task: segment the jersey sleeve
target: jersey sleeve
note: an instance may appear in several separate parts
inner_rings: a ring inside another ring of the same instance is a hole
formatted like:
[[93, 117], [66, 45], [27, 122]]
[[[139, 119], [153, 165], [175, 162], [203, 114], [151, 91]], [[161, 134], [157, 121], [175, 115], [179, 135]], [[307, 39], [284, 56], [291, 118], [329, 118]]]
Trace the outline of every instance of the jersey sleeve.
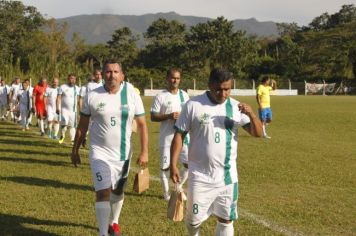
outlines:
[[80, 114], [86, 116], [90, 116], [91, 114], [90, 110], [89, 97], [87, 93], [84, 98], [84, 101], [83, 106], [80, 112]]
[[62, 95], [63, 93], [63, 89], [61, 85], [58, 89], [58, 95]]
[[182, 108], [182, 110], [174, 126], [175, 130], [178, 132], [183, 133], [187, 133], [189, 130], [191, 125], [192, 117], [192, 112], [189, 111], [191, 106], [189, 105], [192, 105], [188, 102], [189, 103], [184, 104]]
[[258, 95], [262, 95], [262, 91], [263, 93], [262, 88], [260, 84], [257, 88], [257, 93]]
[[33, 90], [33, 93], [32, 94], [36, 96], [38, 92], [38, 88], [37, 85], [36, 85]]
[[133, 94], [134, 99], [135, 111], [135, 117], [137, 117], [145, 115], [145, 112], [143, 103], [141, 98], [135, 91]]
[[45, 97], [48, 97], [50, 92], [50, 88], [47, 87], [44, 94]]
[[159, 95], [156, 95], [153, 102], [151, 107], [151, 111], [150, 112], [154, 114], [156, 114], [160, 113], [161, 108], [162, 104], [161, 100]]

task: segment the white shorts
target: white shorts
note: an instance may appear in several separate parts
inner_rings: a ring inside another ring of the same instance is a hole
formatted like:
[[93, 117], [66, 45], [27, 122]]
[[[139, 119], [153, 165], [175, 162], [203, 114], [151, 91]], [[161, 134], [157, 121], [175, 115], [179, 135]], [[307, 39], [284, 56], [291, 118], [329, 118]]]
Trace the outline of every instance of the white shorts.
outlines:
[[[166, 146], [164, 147], [160, 147], [160, 168], [163, 170], [169, 168], [170, 164], [170, 146]], [[188, 147], [185, 145], [183, 145], [182, 150], [179, 157], [180, 162], [184, 164], [188, 164]]]
[[73, 128], [76, 128], [77, 124], [77, 113], [72, 111], [69, 111], [65, 109], [62, 109], [61, 120], [61, 125], [64, 126], [69, 126]]
[[59, 117], [57, 113], [56, 114], [56, 109], [51, 106], [47, 106], [47, 117], [48, 121], [59, 121]]
[[115, 189], [120, 188], [124, 188], [126, 185], [127, 179], [129, 172], [130, 163], [130, 159], [123, 161], [118, 161], [114, 164], [104, 160], [105, 159], [96, 159], [90, 158], [90, 163], [94, 185], [95, 191], [97, 191], [110, 188]]
[[238, 216], [237, 214], [238, 182], [232, 184], [220, 187], [213, 187], [209, 184], [192, 181], [189, 179], [188, 183], [187, 206], [186, 218], [188, 223], [194, 225], [200, 224], [208, 218], [212, 214], [220, 218], [227, 220], [236, 220]]

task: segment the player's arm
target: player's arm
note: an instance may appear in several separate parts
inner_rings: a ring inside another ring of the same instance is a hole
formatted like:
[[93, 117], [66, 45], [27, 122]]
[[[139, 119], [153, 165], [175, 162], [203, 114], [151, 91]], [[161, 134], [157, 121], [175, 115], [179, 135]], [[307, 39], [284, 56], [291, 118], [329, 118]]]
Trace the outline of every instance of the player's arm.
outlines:
[[137, 126], [137, 131], [139, 135], [141, 147], [141, 151], [138, 158], [137, 163], [141, 166], [146, 166], [148, 162], [148, 131], [146, 122], [144, 114], [135, 118]]
[[81, 114], [80, 117], [79, 123], [77, 128], [76, 131], [74, 143], [72, 150], [71, 159], [75, 167], [77, 167], [78, 164], [82, 164], [81, 163], [79, 152], [80, 145], [81, 145], [86, 135], [89, 125], [90, 117], [89, 115]]
[[271, 82], [271, 84], [272, 90], [276, 90], [277, 86], [277, 84], [276, 80], [272, 79]]
[[31, 109], [32, 113], [35, 113], [35, 106], [36, 94], [36, 90], [34, 89], [32, 96], [32, 108]]
[[174, 112], [167, 114], [163, 114], [151, 112], [151, 121], [156, 122], [161, 122], [166, 120], [170, 120], [170, 119], [174, 120], [178, 119], [179, 115], [179, 112]]
[[173, 183], [178, 183], [180, 179], [179, 171], [177, 167], [177, 163], [183, 146], [183, 143], [186, 133], [181, 131], [177, 129], [175, 133], [174, 137], [171, 144], [170, 153], [170, 178], [172, 179]]
[[56, 102], [56, 113], [59, 114], [60, 114], [61, 99], [62, 96], [61, 95], [57, 95]]
[[255, 137], [262, 137], [262, 124], [261, 122], [254, 113], [252, 109], [249, 105], [244, 103], [240, 103], [239, 106], [240, 111], [248, 116], [251, 122], [243, 126], [244, 130], [245, 130], [251, 135]]

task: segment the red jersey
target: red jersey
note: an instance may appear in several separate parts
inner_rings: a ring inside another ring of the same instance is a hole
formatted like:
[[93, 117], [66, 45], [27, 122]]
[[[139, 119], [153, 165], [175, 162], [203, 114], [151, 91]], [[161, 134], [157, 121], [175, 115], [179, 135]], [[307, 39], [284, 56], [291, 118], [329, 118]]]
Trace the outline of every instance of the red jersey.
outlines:
[[35, 103], [36, 107], [37, 105], [41, 105], [43, 104], [44, 106], [44, 96], [47, 86], [47, 84], [43, 85], [40, 85], [38, 84], [34, 87], [33, 94], [35, 97]]

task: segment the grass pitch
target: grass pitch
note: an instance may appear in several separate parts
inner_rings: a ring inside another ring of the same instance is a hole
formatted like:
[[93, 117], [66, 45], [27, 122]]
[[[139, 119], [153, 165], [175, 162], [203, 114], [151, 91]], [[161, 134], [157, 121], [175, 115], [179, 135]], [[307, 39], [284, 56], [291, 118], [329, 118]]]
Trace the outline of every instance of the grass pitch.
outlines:
[[[356, 235], [356, 97], [326, 97], [318, 96], [272, 97], [273, 123], [266, 128], [272, 140], [251, 138], [242, 130], [240, 131], [238, 164], [239, 174], [239, 219], [235, 224], [236, 235]], [[0, 122], [0, 235], [97, 235], [94, 208], [94, 195], [88, 160], [88, 149], [81, 150], [83, 164], [77, 169], [70, 164], [70, 144], [61, 145], [40, 135], [35, 127], [29, 132], [22, 132], [18, 126], [9, 122]], [[135, 171], [131, 171], [120, 222], [124, 235], [186, 235], [186, 230], [183, 222], [175, 223], [166, 219], [166, 203], [161, 197], [161, 187], [157, 177], [159, 176], [159, 151], [158, 146], [159, 124], [149, 122], [149, 108], [153, 98], [143, 98], [146, 108], [150, 142], [149, 157], [150, 174], [154, 177], [151, 182], [151, 188], [141, 196], [132, 191], [133, 178]], [[201, 235], [213, 235], [216, 220], [212, 217], [202, 225]], [[256, 110], [256, 103], [254, 97], [239, 97], [238, 100], [252, 104]], [[137, 136], [133, 135], [134, 145], [138, 147]], [[135, 167], [134, 160], [131, 166]]]

